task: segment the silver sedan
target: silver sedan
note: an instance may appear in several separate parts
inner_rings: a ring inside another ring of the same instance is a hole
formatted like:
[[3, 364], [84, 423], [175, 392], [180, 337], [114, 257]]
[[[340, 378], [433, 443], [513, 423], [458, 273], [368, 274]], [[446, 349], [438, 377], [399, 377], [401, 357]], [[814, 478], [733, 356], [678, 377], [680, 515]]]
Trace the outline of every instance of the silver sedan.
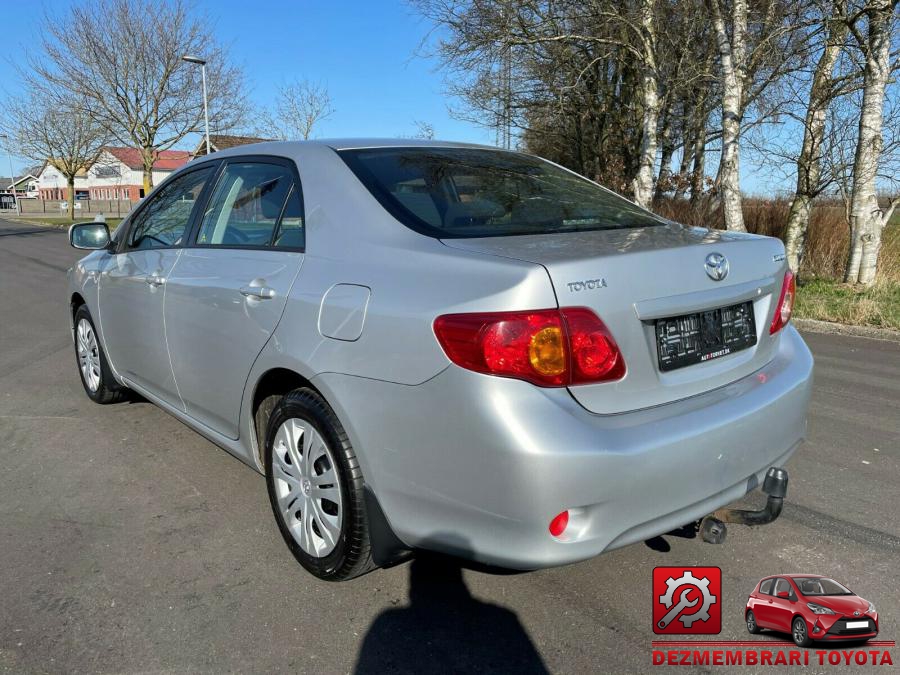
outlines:
[[[160, 184], [110, 235], [104, 223], [78, 224], [69, 231], [73, 246], [93, 250], [70, 271], [69, 301], [77, 364], [88, 397], [110, 404], [137, 392], [264, 475], [276, 522], [295, 557], [311, 573], [330, 580], [349, 579], [419, 548], [433, 549], [498, 566], [531, 569], [574, 562], [696, 522], [763, 484], [772, 500], [784, 497], [784, 464], [804, 437], [813, 358], [789, 322], [795, 286], [777, 239], [682, 226], [662, 219], [566, 169], [529, 155], [470, 145], [432, 142], [352, 140], [247, 145], [196, 160]], [[726, 517], [721, 510], [707, 533], [712, 540]]]

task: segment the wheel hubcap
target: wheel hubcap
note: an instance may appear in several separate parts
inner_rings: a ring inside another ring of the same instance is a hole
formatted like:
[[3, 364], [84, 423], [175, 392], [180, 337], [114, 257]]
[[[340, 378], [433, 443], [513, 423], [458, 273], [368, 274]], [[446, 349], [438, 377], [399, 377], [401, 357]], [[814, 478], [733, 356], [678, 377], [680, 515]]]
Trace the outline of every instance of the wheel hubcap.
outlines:
[[797, 621], [794, 625], [794, 638], [796, 643], [802, 643], [805, 639], [806, 635], [806, 631], [805, 626], [801, 621]]
[[96, 392], [99, 387], [101, 375], [98, 343], [93, 329], [89, 321], [81, 319], [78, 324], [76, 334], [77, 351], [82, 379], [91, 392]]
[[294, 539], [304, 552], [314, 557], [325, 557], [333, 551], [340, 537], [343, 513], [341, 492], [334, 460], [331, 452], [324, 440], [311, 424], [302, 419], [292, 418], [282, 423], [275, 436], [272, 454], [272, 470], [279, 514]]
[[747, 624], [750, 630], [753, 630], [755, 627], [755, 623], [753, 613], [749, 614], [747, 620]]

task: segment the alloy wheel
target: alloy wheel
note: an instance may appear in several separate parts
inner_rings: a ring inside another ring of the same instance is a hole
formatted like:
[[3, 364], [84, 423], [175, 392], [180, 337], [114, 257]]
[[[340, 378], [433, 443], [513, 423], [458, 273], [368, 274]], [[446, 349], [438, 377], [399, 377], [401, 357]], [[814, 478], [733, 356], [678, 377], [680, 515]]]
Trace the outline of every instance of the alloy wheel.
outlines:
[[341, 533], [343, 513], [341, 491], [334, 459], [330, 450], [318, 431], [307, 420], [292, 418], [285, 421], [276, 432], [272, 452], [272, 469], [279, 514], [293, 537], [304, 552], [316, 558], [325, 557], [335, 549]]
[[807, 632], [805, 622], [801, 619], [797, 619], [793, 625], [793, 638], [796, 644], [801, 645], [805, 643]]
[[86, 319], [82, 318], [78, 323], [76, 333], [77, 349], [80, 369], [83, 380], [90, 392], [97, 392], [100, 385], [101, 373], [101, 368], [98, 343], [91, 323]]
[[749, 632], [753, 633], [756, 629], [755, 617], [752, 611], [748, 612], [747, 619], [747, 625]]

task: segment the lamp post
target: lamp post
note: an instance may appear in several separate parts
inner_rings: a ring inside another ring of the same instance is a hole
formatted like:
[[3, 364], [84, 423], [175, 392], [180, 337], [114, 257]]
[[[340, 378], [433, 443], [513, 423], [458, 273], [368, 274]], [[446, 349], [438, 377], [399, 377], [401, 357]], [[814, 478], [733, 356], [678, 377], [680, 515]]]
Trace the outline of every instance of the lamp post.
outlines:
[[189, 63], [199, 64], [201, 66], [203, 98], [205, 129], [206, 152], [208, 156], [211, 152], [210, 147], [208, 112], [207, 94], [205, 70], [206, 60], [194, 55], [183, 55], [182, 60]]
[[3, 133], [0, 138], [4, 140], [6, 146], [8, 159], [13, 200], [15, 205], [17, 215], [21, 215], [20, 208], [17, 198], [16, 192], [15, 177], [11, 157], [11, 152], [9, 146], [9, 136]]

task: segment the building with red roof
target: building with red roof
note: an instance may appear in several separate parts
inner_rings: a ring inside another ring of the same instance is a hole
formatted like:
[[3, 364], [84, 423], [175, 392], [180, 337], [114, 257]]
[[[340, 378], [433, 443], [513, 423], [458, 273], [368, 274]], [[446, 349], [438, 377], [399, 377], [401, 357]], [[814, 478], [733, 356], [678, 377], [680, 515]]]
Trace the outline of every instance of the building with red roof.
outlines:
[[[144, 197], [143, 176], [143, 163], [139, 148], [105, 147], [94, 161], [75, 180], [75, 199], [118, 200], [136, 201]], [[65, 180], [49, 160], [38, 178], [38, 187], [41, 198], [49, 200], [68, 200], [68, 188]], [[171, 173], [191, 160], [190, 151], [174, 150], [158, 151], [152, 170], [153, 184], [157, 185]]]

